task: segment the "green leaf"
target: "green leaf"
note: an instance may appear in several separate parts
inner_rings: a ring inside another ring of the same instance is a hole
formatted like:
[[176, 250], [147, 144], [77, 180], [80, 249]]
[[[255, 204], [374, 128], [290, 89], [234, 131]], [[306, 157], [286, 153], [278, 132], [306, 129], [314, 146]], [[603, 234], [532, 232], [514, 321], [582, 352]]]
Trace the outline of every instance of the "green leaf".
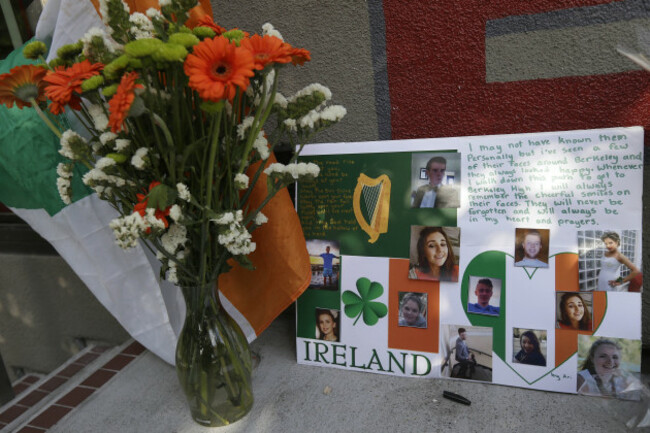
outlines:
[[383, 294], [384, 290], [382, 286], [382, 285], [377, 282], [372, 282], [370, 285], [368, 293], [366, 298], [367, 300], [371, 300], [375, 299], [379, 297]]
[[172, 205], [176, 200], [178, 194], [177, 190], [163, 184], [159, 184], [152, 189], [147, 195], [148, 201], [147, 207], [154, 208], [159, 210], [163, 210]]
[[232, 258], [244, 268], [248, 270], [255, 270], [255, 266], [254, 268], [252, 261], [248, 258], [250, 257], [243, 255], [237, 255]]
[[345, 313], [348, 317], [353, 319], [357, 317], [361, 312], [363, 308], [363, 304], [362, 303], [359, 303], [355, 304], [345, 305], [344, 310]]
[[345, 291], [342, 295], [342, 301], [347, 305], [352, 304], [361, 303], [363, 302], [361, 298], [357, 295], [354, 293], [350, 291]]
[[359, 295], [351, 291], [345, 291], [342, 295], [341, 299], [345, 305], [344, 310], [346, 315], [351, 318], [356, 318], [354, 325], [363, 314], [364, 323], [370, 327], [378, 323], [379, 319], [387, 315], [388, 309], [386, 305], [380, 302], [371, 301], [381, 296], [384, 291], [383, 286], [377, 282], [371, 282], [368, 278], [362, 277], [357, 280], [356, 284]]
[[386, 305], [382, 303], [378, 302], [370, 302], [369, 301], [368, 306], [379, 318], [381, 318], [387, 315], [388, 311], [388, 309]]

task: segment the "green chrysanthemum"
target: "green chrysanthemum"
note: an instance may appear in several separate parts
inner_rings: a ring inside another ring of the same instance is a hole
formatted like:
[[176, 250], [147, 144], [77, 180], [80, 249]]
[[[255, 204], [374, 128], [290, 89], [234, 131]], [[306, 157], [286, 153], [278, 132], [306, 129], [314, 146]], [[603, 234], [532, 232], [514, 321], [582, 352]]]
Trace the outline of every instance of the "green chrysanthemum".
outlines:
[[158, 48], [152, 55], [152, 59], [158, 63], [175, 62], [182, 62], [188, 54], [187, 49], [183, 46], [178, 44], [170, 43], [165, 43]]
[[114, 80], [120, 77], [125, 69], [129, 66], [129, 62], [130, 58], [126, 55], [122, 55], [115, 59], [104, 67], [104, 71], [103, 72], [105, 77], [110, 80]]
[[25, 46], [23, 53], [24, 57], [30, 59], [37, 59], [42, 56], [47, 52], [47, 46], [43, 42], [39, 41], [33, 41]]
[[96, 75], [82, 82], [81, 87], [82, 91], [86, 92], [89, 91], [97, 89], [97, 88], [103, 84], [104, 84], [104, 79], [105, 78], [100, 75]]
[[132, 41], [128, 43], [124, 46], [124, 50], [126, 54], [132, 57], [136, 58], [140, 58], [149, 56], [153, 54], [163, 43], [161, 40], [152, 38], [145, 38]]
[[243, 31], [238, 29], [233, 29], [221, 34], [225, 37], [239, 46], [240, 41], [245, 37], [245, 35]]
[[202, 26], [198, 26], [193, 29], [193, 34], [202, 40], [206, 38], [212, 38], [216, 36], [216, 32], [210, 28]]
[[49, 63], [49, 66], [53, 69], [59, 66], [65, 66], [66, 62], [63, 59], [59, 58], [54, 58], [56, 59], [52, 59]]
[[173, 33], [169, 38], [169, 43], [181, 45], [186, 48], [190, 48], [199, 43], [199, 39], [193, 34], [189, 33]]
[[57, 55], [62, 59], [67, 60], [71, 60], [82, 52], [83, 48], [83, 44], [80, 40], [79, 42], [73, 44], [69, 44], [61, 46], [57, 51]]
[[102, 89], [102, 93], [105, 97], [109, 97], [113, 96], [116, 92], [118, 87], [118, 84], [116, 83]]

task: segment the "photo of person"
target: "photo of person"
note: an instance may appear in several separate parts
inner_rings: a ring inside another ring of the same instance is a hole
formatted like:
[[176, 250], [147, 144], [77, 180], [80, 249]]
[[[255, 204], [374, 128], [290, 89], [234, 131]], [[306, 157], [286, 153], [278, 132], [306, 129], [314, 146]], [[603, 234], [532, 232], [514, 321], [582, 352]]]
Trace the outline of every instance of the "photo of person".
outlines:
[[538, 366], [546, 366], [546, 361], [547, 337], [546, 331], [540, 330], [531, 330], [519, 328], [513, 328], [513, 362], [523, 364]]
[[491, 382], [492, 378], [492, 365], [493, 335], [492, 328], [460, 325], [447, 325], [441, 327], [441, 354], [444, 360], [441, 369], [441, 376]]
[[643, 284], [643, 278], [641, 270], [641, 235], [639, 230], [586, 230], [577, 232], [578, 240], [579, 274], [580, 291], [597, 291], [640, 292]]
[[590, 293], [568, 292], [556, 292], [556, 317], [557, 323], [555, 328], [559, 329], [592, 331], [592, 315], [593, 295]]
[[399, 316], [398, 325], [402, 326], [420, 328], [427, 328], [427, 294], [425, 293], [399, 292]]
[[411, 208], [460, 208], [460, 153], [449, 153], [413, 153], [412, 158], [412, 179]]
[[548, 268], [548, 248], [550, 233], [549, 229], [523, 229], [517, 228], [515, 238], [516, 238], [515, 253], [515, 266], [523, 267]]
[[599, 337], [580, 335], [578, 341], [578, 366], [577, 393], [585, 395], [610, 397], [628, 400], [640, 400], [642, 386], [640, 381], [641, 345], [640, 340], [631, 340], [615, 338]]
[[411, 226], [410, 256], [409, 279], [458, 282], [459, 269], [457, 264], [460, 247], [460, 227], [441, 227]]
[[316, 308], [316, 338], [325, 341], [339, 341], [339, 310]]
[[340, 258], [339, 245], [338, 241], [311, 239], [306, 242], [308, 252], [310, 256], [311, 270], [311, 279], [309, 288], [316, 289], [337, 290], [338, 286], [340, 271]]
[[500, 312], [500, 307], [501, 279], [476, 276], [470, 276], [469, 281], [467, 313], [495, 316], [499, 316]]

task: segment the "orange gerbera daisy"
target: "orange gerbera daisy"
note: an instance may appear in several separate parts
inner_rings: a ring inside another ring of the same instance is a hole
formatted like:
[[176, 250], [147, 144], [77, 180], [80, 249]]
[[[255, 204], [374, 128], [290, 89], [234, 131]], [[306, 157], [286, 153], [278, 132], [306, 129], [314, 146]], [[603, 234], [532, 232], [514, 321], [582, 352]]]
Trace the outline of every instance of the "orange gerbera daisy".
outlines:
[[[133, 213], [139, 213], [143, 217], [145, 216], [148, 202], [147, 194], [136, 194], [138, 199], [138, 203], [134, 205]], [[156, 209], [154, 216], [159, 220], [163, 221], [165, 228], [168, 228], [169, 224], [166, 217], [169, 216], [170, 212], [171, 206], [170, 206], [163, 210]], [[161, 183], [157, 181], [152, 181], [149, 186], [149, 191], [150, 191]], [[150, 233], [151, 229], [149, 227], [146, 231], [146, 233]]]
[[42, 80], [47, 72], [46, 69], [32, 65], [21, 65], [13, 68], [7, 73], [0, 75], [0, 104], [6, 105], [8, 108], [12, 108], [15, 102], [17, 107], [21, 109], [26, 106], [31, 107], [30, 100], [45, 101], [45, 96], [43, 92], [44, 84]]
[[81, 92], [81, 85], [84, 80], [96, 75], [103, 69], [103, 65], [99, 63], [91, 64], [89, 60], [85, 60], [74, 64], [68, 68], [61, 66], [57, 67], [54, 72], [50, 72], [44, 79], [46, 83], [45, 94], [52, 102], [49, 108], [52, 113], [57, 114], [64, 112], [65, 105], [69, 105], [73, 110], [81, 110], [81, 100], [79, 95]]
[[255, 69], [262, 70], [268, 63], [288, 63], [293, 59], [289, 53], [290, 47], [280, 39], [274, 36], [264, 35], [266, 36], [253, 35], [252, 37], [241, 41], [241, 46], [247, 48], [253, 54], [255, 63]]
[[311, 55], [309, 51], [305, 49], [300, 48], [296, 48], [290, 47], [289, 53], [291, 57], [291, 61], [293, 65], [303, 65], [307, 61], [311, 61]]
[[184, 64], [184, 72], [189, 78], [189, 86], [198, 92], [202, 99], [214, 102], [224, 99], [232, 100], [236, 93], [236, 86], [243, 90], [249, 86], [249, 78], [254, 75], [255, 65], [252, 54], [248, 49], [231, 44], [227, 38], [220, 36], [213, 39], [205, 39], [194, 47], [193, 54], [188, 55]]
[[197, 26], [207, 27], [215, 31], [217, 35], [217, 36], [227, 31], [224, 27], [222, 27], [214, 22], [213, 18], [208, 15], [205, 15], [199, 19], [196, 25]]
[[135, 90], [138, 89], [143, 88], [143, 85], [135, 83], [136, 79], [140, 76], [134, 70], [122, 76], [120, 83], [115, 94], [109, 102], [109, 112], [110, 112], [108, 125], [110, 126], [113, 133], [117, 133], [122, 129], [123, 123], [135, 98]]

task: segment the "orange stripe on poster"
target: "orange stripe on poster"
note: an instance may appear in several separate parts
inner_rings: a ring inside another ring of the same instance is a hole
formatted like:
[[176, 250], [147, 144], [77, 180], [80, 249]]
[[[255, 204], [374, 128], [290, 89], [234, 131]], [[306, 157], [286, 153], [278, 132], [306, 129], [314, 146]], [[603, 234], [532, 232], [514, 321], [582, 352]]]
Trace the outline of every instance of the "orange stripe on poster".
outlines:
[[[408, 279], [409, 261], [404, 259], [389, 259], [389, 295], [388, 348], [435, 353], [439, 353], [439, 320], [440, 316], [439, 287], [439, 282]], [[399, 292], [427, 293], [427, 329], [399, 326]]]
[[[562, 292], [579, 291], [578, 266], [578, 255], [569, 253], [564, 253], [555, 256], [555, 284], [556, 292]], [[559, 366], [573, 355], [578, 350], [578, 334], [587, 335], [593, 335], [593, 331], [585, 331], [556, 329], [555, 336], [555, 366]], [[592, 321], [594, 330], [598, 329], [605, 315], [607, 304], [606, 292], [587, 292], [592, 294], [593, 298], [592, 307]]]

